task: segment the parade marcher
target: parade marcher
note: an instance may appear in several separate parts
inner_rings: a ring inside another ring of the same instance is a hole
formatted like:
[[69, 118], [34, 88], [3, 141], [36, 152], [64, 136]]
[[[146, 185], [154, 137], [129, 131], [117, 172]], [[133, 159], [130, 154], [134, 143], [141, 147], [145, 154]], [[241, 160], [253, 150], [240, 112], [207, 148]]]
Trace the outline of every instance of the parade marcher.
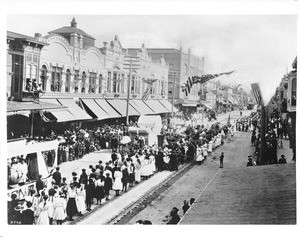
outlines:
[[164, 164], [163, 158], [163, 154], [162, 149], [160, 146], [158, 149], [157, 155], [155, 157], [155, 162], [156, 168], [158, 172], [163, 171], [163, 162]]
[[43, 181], [41, 180], [42, 176], [43, 175], [38, 175], [38, 178], [35, 184], [36, 188], [38, 194], [40, 194], [40, 191], [44, 189], [45, 185]]
[[129, 174], [128, 169], [126, 166], [124, 169], [123, 167], [122, 174], [122, 186], [123, 184], [122, 191], [128, 192], [127, 191], [129, 179]]
[[85, 204], [85, 200], [86, 192], [84, 188], [86, 186], [82, 183], [80, 188], [77, 189], [77, 191], [76, 204], [79, 216], [80, 216], [84, 215], [81, 213], [86, 209]]
[[201, 165], [203, 161], [203, 155], [201, 147], [197, 147], [197, 154], [196, 163], [197, 161], [199, 165]]
[[101, 201], [104, 197], [104, 180], [103, 180], [98, 176], [96, 176], [95, 185], [95, 197], [97, 201], [97, 205], [102, 203], [101, 202]]
[[70, 189], [68, 191], [67, 201], [67, 205], [66, 209], [67, 215], [69, 219], [69, 221], [74, 221], [73, 216], [75, 216], [78, 212], [76, 204], [76, 188], [75, 186], [71, 184], [70, 187]]
[[130, 163], [129, 170], [129, 186], [132, 187], [133, 187], [135, 180], [135, 167], [134, 163]]
[[141, 181], [141, 172], [142, 166], [141, 162], [139, 158], [137, 158], [135, 166], [135, 182], [138, 183]]
[[57, 222], [55, 223], [58, 225], [62, 225], [63, 220], [67, 217], [66, 212], [66, 204], [65, 195], [61, 192], [60, 192], [58, 197], [54, 200], [54, 205], [53, 203], [54, 209], [53, 219]]
[[122, 191], [122, 173], [120, 169], [120, 167], [118, 167], [116, 171], [114, 173], [114, 179], [113, 190], [115, 190], [116, 194], [116, 196], [119, 196], [120, 194], [121, 189]]
[[88, 177], [86, 173], [86, 170], [84, 169], [82, 169], [82, 174], [80, 175], [79, 182], [80, 184], [84, 184], [86, 186], [87, 185]]
[[107, 201], [109, 200], [110, 196], [110, 190], [112, 190], [112, 188], [113, 182], [111, 176], [110, 178], [110, 173], [106, 173], [106, 176], [104, 182], [104, 189], [106, 200]]
[[49, 204], [48, 200], [48, 196], [46, 195], [44, 195], [43, 198], [43, 200], [38, 206], [36, 215], [38, 216], [36, 224], [39, 225], [49, 225], [49, 219], [48, 212], [50, 204]]
[[86, 205], [87, 209], [85, 210], [90, 211], [91, 211], [91, 205], [93, 202], [94, 195], [95, 189], [95, 185], [92, 178], [91, 177], [88, 181], [86, 188]]
[[62, 179], [61, 175], [60, 171], [59, 173], [60, 167], [56, 167], [56, 171], [53, 173], [52, 177], [55, 181], [55, 184], [59, 186], [61, 182], [61, 177]]
[[220, 168], [223, 168], [223, 166], [224, 154], [222, 151], [220, 158]]

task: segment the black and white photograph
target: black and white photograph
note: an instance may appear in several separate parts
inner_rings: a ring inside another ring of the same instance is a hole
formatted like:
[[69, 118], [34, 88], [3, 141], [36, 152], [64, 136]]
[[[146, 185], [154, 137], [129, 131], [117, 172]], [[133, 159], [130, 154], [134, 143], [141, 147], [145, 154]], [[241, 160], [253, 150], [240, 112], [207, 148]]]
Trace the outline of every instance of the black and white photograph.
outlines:
[[[4, 188], [5, 225], [9, 228], [26, 225], [58, 226], [93, 225], [222, 225], [246, 226], [267, 225], [297, 225], [296, 190], [296, 134], [298, 18], [297, 11], [249, 14], [221, 14], [215, 13], [170, 14], [166, 9], [166, 14], [135, 14], [131, 12], [102, 14], [66, 10], [57, 13], [53, 10], [42, 14], [22, 11], [6, 13], [5, 38], [6, 64], [1, 67], [6, 72], [4, 109], [4, 129], [1, 135], [5, 137], [5, 157], [1, 157], [1, 170], [8, 170], [1, 184]], [[93, 1], [86, 5], [93, 9]]]

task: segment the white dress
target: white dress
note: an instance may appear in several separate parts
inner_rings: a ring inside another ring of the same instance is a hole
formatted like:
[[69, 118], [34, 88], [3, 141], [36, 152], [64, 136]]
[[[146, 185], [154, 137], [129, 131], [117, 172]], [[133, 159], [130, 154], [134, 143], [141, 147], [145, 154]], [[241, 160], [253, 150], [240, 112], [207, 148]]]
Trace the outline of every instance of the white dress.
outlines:
[[212, 153], [212, 149], [213, 145], [211, 141], [208, 146], [208, 152], [211, 153]]
[[49, 206], [50, 206], [49, 202], [46, 202], [46, 205], [44, 201], [40, 203], [37, 209], [38, 209], [39, 214], [36, 224], [39, 225], [49, 225], [49, 219], [48, 214]]
[[54, 210], [53, 219], [56, 220], [63, 220], [65, 219], [67, 215], [66, 214], [66, 200], [64, 198], [60, 197], [59, 197], [54, 200]]
[[197, 162], [201, 162], [203, 159], [202, 150], [199, 146], [197, 149], [197, 156], [196, 160]]
[[85, 190], [80, 188], [77, 193], [76, 204], [78, 212], [82, 212], [86, 209], [85, 204]]
[[114, 176], [115, 180], [113, 186], [113, 190], [122, 190], [122, 180], [121, 182], [122, 178], [122, 172], [120, 171], [115, 171]]
[[135, 168], [135, 180], [136, 182], [140, 182], [141, 180], [141, 171], [142, 165], [138, 163], [136, 163]]

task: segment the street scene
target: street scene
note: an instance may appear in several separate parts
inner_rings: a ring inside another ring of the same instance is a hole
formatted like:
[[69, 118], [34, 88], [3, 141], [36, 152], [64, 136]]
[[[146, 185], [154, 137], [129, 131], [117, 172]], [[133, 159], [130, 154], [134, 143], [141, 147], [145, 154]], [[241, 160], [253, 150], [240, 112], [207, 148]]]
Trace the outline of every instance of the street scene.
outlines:
[[[19, 15], [7, 16], [7, 56], [6, 119], [7, 213], [7, 226], [38, 225], [63, 225], [67, 226], [100, 225], [296, 225], [296, 114], [297, 80], [297, 15], [186, 16], [50, 15]], [[22, 19], [27, 27], [22, 27], [17, 22]]]

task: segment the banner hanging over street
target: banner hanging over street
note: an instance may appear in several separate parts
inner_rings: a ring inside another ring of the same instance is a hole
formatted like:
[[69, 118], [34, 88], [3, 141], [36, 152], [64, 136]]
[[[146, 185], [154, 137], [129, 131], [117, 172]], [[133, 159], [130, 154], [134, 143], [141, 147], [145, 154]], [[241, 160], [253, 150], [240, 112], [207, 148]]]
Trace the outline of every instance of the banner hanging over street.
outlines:
[[193, 85], [198, 83], [201, 84], [202, 84], [210, 80], [223, 75], [229, 75], [233, 73], [234, 71], [235, 70], [228, 72], [227, 72], [216, 74], [207, 74], [200, 76], [195, 76], [189, 77], [185, 85], [185, 95], [187, 96], [190, 92]]

